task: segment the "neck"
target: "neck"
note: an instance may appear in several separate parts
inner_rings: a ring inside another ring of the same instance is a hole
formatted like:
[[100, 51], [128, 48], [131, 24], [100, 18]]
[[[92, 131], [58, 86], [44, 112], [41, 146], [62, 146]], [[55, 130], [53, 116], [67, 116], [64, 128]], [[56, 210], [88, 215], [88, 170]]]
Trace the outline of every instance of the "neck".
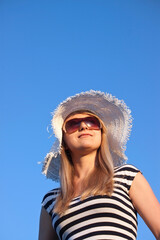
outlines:
[[98, 150], [94, 151], [88, 154], [84, 155], [72, 155], [72, 160], [74, 165], [75, 173], [75, 180], [80, 181], [82, 180], [89, 174], [94, 170], [96, 162], [97, 156], [97, 151]]

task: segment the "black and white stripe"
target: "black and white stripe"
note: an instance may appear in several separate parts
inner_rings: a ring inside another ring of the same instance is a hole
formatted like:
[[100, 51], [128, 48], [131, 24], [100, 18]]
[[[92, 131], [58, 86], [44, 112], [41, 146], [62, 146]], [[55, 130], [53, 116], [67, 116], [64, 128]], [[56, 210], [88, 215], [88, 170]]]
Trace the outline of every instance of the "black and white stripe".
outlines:
[[44, 197], [42, 203], [47, 212], [51, 215], [52, 219], [53, 225], [60, 239], [65, 240], [98, 240], [102, 239], [109, 240], [135, 240], [137, 233], [137, 213], [132, 203], [128, 193], [134, 178], [139, 171], [138, 169], [131, 165], [124, 165], [115, 169], [114, 178], [114, 189], [113, 193], [111, 197], [105, 196], [91, 196], [83, 200], [78, 197], [74, 198], [71, 202], [68, 209], [63, 216], [59, 217], [53, 210], [56, 198], [59, 193], [59, 189], [55, 189], [47, 193]]

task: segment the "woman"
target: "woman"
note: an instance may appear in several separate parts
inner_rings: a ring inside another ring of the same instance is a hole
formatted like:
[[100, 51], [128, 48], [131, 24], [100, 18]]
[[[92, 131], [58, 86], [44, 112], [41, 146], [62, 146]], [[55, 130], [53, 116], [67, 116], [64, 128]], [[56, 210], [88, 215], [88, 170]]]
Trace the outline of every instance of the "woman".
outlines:
[[127, 158], [124, 153], [126, 144], [131, 128], [132, 119], [130, 111], [123, 101], [117, 99], [111, 95], [96, 91], [89, 91], [87, 92], [78, 94], [61, 103], [55, 112], [52, 121], [53, 130], [57, 139], [50, 152], [46, 157], [43, 168], [43, 173], [49, 178], [55, 181], [60, 181], [60, 189], [54, 189], [46, 194], [42, 202], [42, 207], [40, 221], [39, 240], [54, 240], [59, 239], [68, 240], [80, 240], [84, 239], [91, 240], [105, 239], [122, 240], [126, 239], [135, 240], [137, 233], [137, 212], [139, 213], [153, 233], [156, 239], [160, 240], [160, 207], [159, 203], [146, 180], [138, 169], [131, 165], [125, 164]]

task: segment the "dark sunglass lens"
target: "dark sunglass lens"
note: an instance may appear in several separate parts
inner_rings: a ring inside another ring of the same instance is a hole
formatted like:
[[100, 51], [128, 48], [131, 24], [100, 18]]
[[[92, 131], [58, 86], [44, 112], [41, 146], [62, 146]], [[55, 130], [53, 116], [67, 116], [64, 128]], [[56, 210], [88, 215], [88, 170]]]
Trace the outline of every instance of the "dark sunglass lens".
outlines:
[[100, 123], [98, 119], [94, 117], [90, 117], [86, 118], [86, 121], [85, 121], [89, 128], [90, 127], [96, 129], [100, 129]]
[[74, 132], [78, 129], [80, 122], [80, 120], [76, 119], [73, 119], [69, 120], [67, 123], [66, 121], [65, 128], [68, 133], [70, 133]]

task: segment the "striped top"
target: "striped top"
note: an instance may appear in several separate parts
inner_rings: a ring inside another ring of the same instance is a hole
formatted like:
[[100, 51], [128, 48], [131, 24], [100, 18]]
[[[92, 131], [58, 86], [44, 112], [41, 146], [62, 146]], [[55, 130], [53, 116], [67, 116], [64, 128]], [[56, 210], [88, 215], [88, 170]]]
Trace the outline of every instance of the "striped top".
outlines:
[[99, 239], [107, 240], [135, 240], [137, 233], [137, 213], [132, 203], [128, 193], [134, 178], [139, 171], [138, 169], [131, 165], [126, 164], [120, 167], [115, 168], [114, 175], [114, 190], [111, 196], [91, 196], [81, 201], [80, 197], [75, 198], [71, 201], [68, 209], [63, 216], [60, 217], [59, 215], [55, 214], [53, 210], [56, 198], [59, 193], [59, 189], [54, 189], [47, 193], [43, 198], [42, 205], [50, 215], [52, 218], [52, 223], [54, 228], [60, 240], [101, 240]]

